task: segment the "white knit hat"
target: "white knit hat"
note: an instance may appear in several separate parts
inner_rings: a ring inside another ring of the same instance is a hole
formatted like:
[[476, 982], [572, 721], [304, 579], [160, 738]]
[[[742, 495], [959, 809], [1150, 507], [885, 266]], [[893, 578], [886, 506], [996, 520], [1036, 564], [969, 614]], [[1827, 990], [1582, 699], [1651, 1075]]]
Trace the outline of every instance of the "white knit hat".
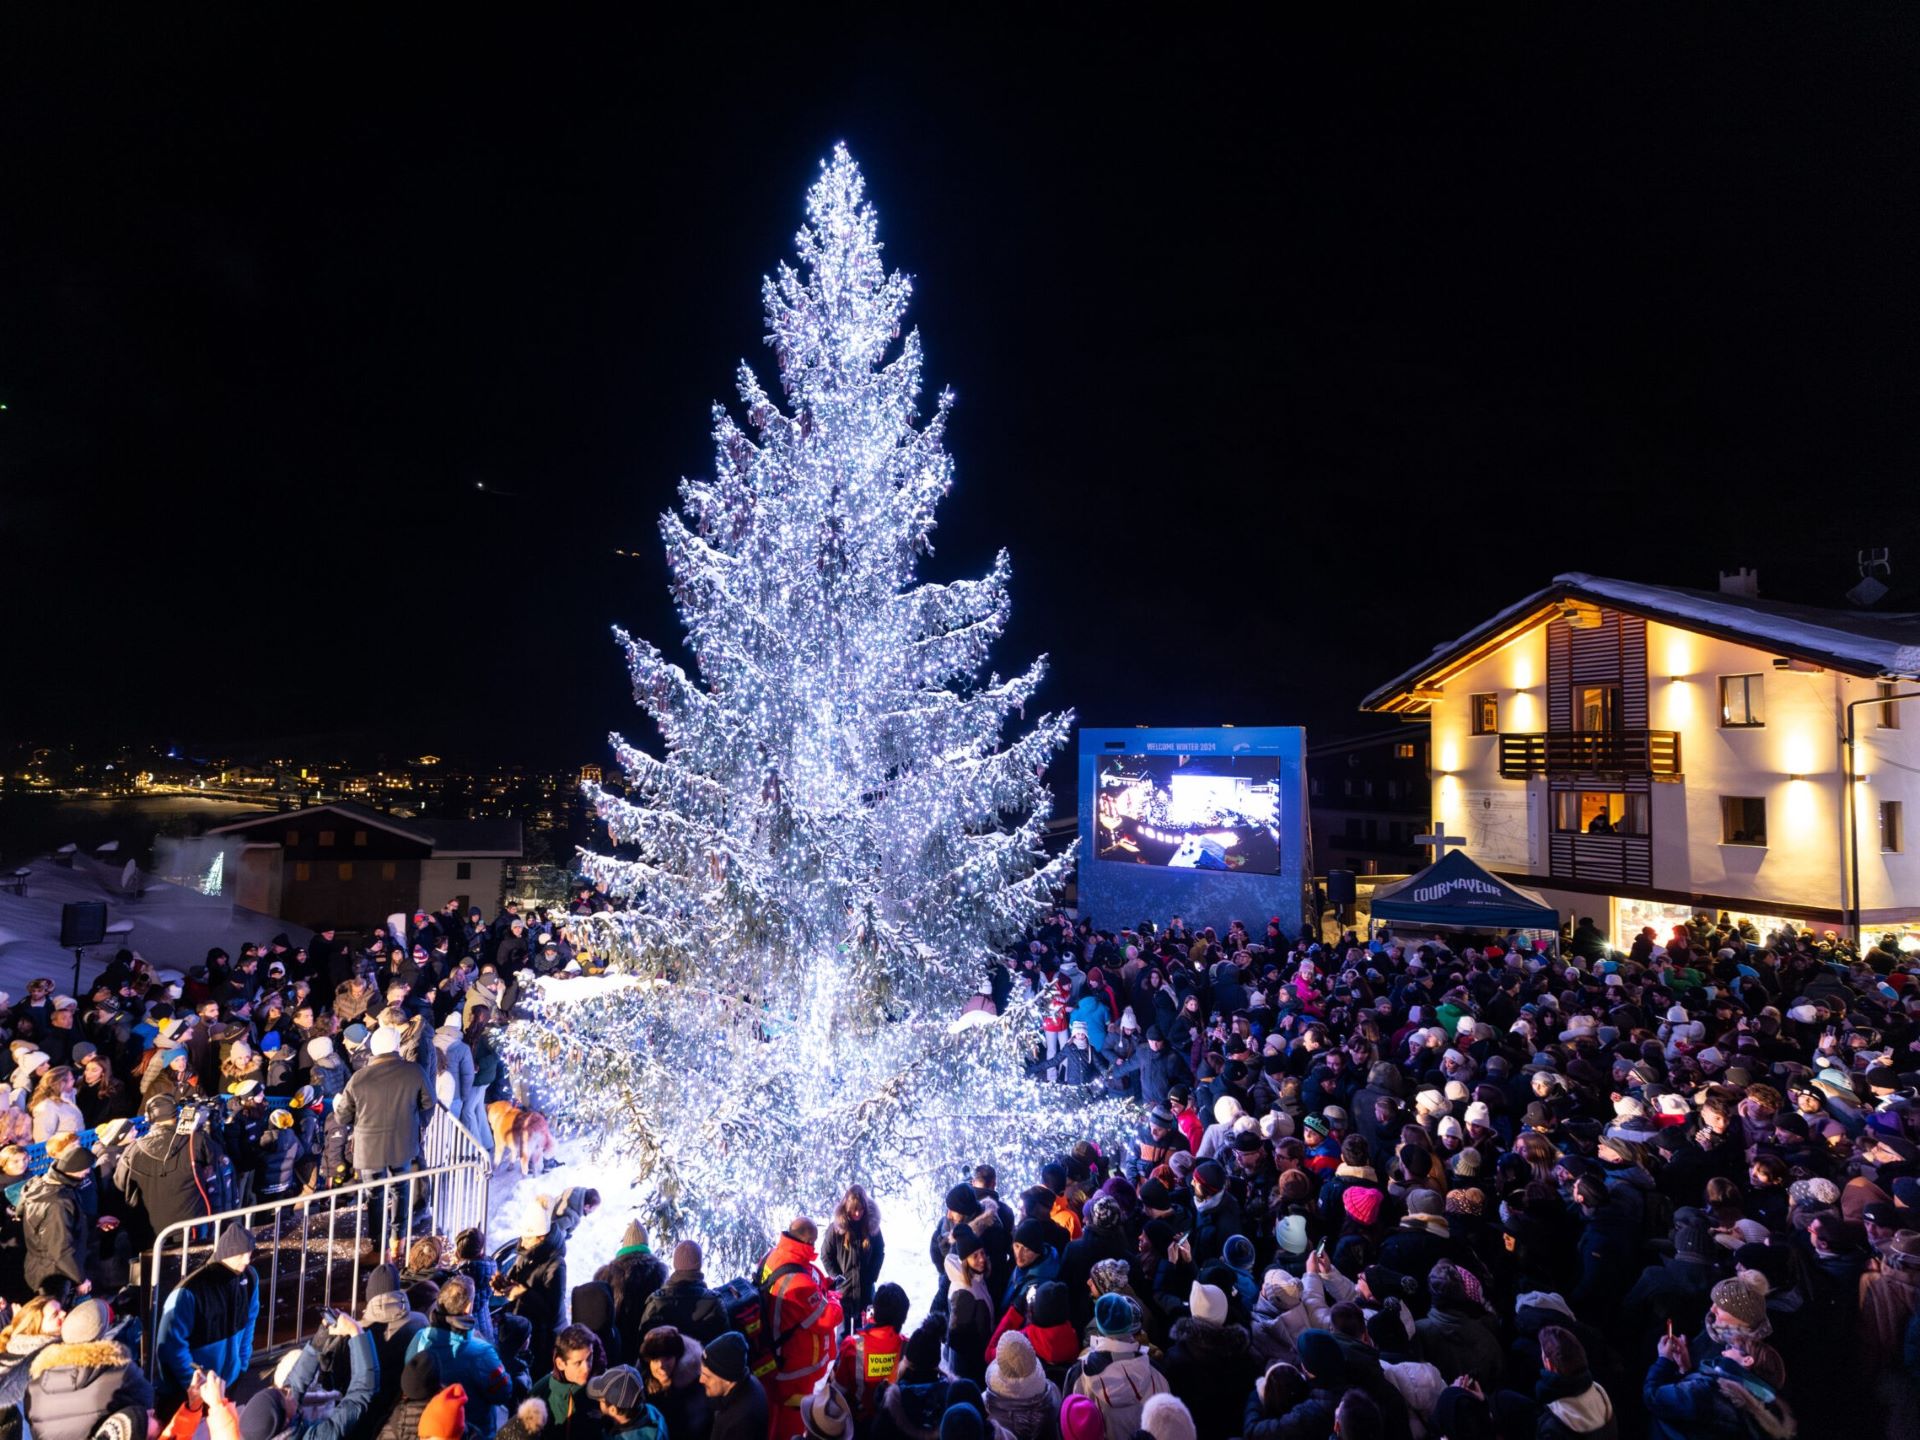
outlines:
[[334, 1046], [330, 1037], [322, 1035], [309, 1040], [305, 1047], [306, 1053], [310, 1060], [317, 1061], [325, 1059], [334, 1053]]
[[1225, 1324], [1228, 1318], [1228, 1305], [1226, 1295], [1219, 1287], [1195, 1281], [1190, 1287], [1189, 1308], [1194, 1319], [1215, 1324]]
[[1191, 1413], [1183, 1402], [1170, 1393], [1159, 1393], [1148, 1398], [1140, 1411], [1140, 1427], [1142, 1432], [1156, 1440], [1197, 1440], [1197, 1427]]
[[368, 1047], [372, 1056], [381, 1056], [397, 1053], [400, 1045], [399, 1033], [390, 1027], [382, 1026], [375, 1030], [370, 1038]]

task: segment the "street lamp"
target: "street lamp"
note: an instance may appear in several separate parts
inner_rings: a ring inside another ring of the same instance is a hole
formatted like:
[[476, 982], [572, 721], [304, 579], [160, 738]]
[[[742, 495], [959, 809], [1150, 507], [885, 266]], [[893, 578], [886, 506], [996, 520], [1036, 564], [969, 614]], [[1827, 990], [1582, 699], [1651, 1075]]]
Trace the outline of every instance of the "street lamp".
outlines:
[[1861, 943], [1861, 920], [1857, 787], [1862, 782], [1857, 770], [1855, 744], [1855, 711], [1859, 706], [1891, 704], [1908, 698], [1920, 698], [1920, 690], [1866, 697], [1847, 703], [1845, 711], [1844, 743], [1846, 758], [1846, 805], [1849, 860], [1848, 924], [1856, 947]]

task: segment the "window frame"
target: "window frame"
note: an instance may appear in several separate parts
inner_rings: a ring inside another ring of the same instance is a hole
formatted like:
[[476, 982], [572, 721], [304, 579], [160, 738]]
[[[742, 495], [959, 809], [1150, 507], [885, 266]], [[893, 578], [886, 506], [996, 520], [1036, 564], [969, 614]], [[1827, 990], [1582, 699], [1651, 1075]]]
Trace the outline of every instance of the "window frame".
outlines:
[[472, 880], [472, 861], [455, 861], [456, 869], [455, 880]]
[[[1769, 848], [1766, 796], [1744, 796], [1720, 795], [1722, 830], [1720, 844], [1753, 848]], [[1733, 812], [1729, 807], [1736, 804], [1743, 805], [1758, 805], [1760, 814], [1759, 839], [1734, 839], [1735, 828], [1732, 824]]]
[[[1575, 732], [1583, 734], [1610, 734], [1618, 732], [1621, 707], [1621, 685], [1604, 683], [1593, 685], [1577, 685], [1573, 687], [1572, 719]], [[1602, 697], [1602, 715], [1605, 723], [1601, 727], [1591, 728], [1585, 725], [1586, 695], [1590, 692], [1598, 692]]]
[[[1646, 838], [1650, 833], [1650, 797], [1636, 792], [1600, 789], [1553, 791], [1550, 809], [1550, 822], [1554, 833], [1577, 836], [1601, 835]], [[1586, 796], [1607, 796], [1610, 802], [1616, 797], [1620, 802], [1618, 820], [1612, 818], [1614, 807], [1609, 803], [1608, 812], [1614, 828], [1604, 832], [1591, 832], [1586, 827], [1588, 821], [1578, 818], [1586, 808], [1584, 801]], [[1563, 824], [1566, 800], [1573, 802], [1576, 824], [1570, 828]], [[1640, 824], [1639, 829], [1623, 829], [1617, 827], [1637, 813]]]
[[[1765, 711], [1764, 672], [1744, 672], [1719, 676], [1719, 700], [1720, 728], [1765, 728]], [[1744, 702], [1743, 713], [1749, 718], [1737, 720], [1730, 718], [1732, 712], [1729, 704], [1730, 682], [1741, 682], [1740, 693]]]
[[1499, 719], [1498, 692], [1473, 692], [1469, 697], [1471, 732], [1475, 736], [1499, 734]]
[[[1900, 854], [1905, 852], [1904, 835], [1904, 808], [1901, 800], [1885, 800], [1878, 802], [1877, 808], [1881, 854]], [[1892, 843], [1888, 844], [1890, 831]]]
[[354, 862], [350, 861], [336, 863], [336, 878], [339, 883], [351, 883], [354, 879]]
[[1882, 702], [1874, 707], [1877, 713], [1876, 729], [1900, 729], [1899, 701], [1890, 700], [1892, 696], [1900, 692], [1898, 685], [1891, 682], [1878, 682], [1877, 695]]

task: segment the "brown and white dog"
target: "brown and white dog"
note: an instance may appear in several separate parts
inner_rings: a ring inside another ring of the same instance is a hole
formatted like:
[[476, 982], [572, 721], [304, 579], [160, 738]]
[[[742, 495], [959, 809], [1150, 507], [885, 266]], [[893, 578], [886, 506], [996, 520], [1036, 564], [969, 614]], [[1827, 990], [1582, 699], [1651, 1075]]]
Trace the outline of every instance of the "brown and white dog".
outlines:
[[557, 1147], [545, 1117], [536, 1110], [519, 1108], [507, 1101], [496, 1101], [487, 1105], [487, 1115], [494, 1139], [494, 1163], [496, 1167], [510, 1155], [519, 1162], [523, 1175], [530, 1176], [541, 1172], [545, 1160], [557, 1155]]

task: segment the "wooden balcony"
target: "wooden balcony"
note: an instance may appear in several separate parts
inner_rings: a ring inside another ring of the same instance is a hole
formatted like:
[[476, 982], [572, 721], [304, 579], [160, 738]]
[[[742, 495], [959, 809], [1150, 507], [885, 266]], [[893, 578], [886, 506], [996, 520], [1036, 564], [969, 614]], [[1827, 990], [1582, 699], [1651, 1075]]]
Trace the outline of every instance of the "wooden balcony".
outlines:
[[1503, 777], [1602, 775], [1675, 778], [1681, 774], [1680, 733], [1668, 730], [1628, 729], [1609, 731], [1559, 731], [1525, 734], [1502, 733], [1498, 735], [1500, 772]]

